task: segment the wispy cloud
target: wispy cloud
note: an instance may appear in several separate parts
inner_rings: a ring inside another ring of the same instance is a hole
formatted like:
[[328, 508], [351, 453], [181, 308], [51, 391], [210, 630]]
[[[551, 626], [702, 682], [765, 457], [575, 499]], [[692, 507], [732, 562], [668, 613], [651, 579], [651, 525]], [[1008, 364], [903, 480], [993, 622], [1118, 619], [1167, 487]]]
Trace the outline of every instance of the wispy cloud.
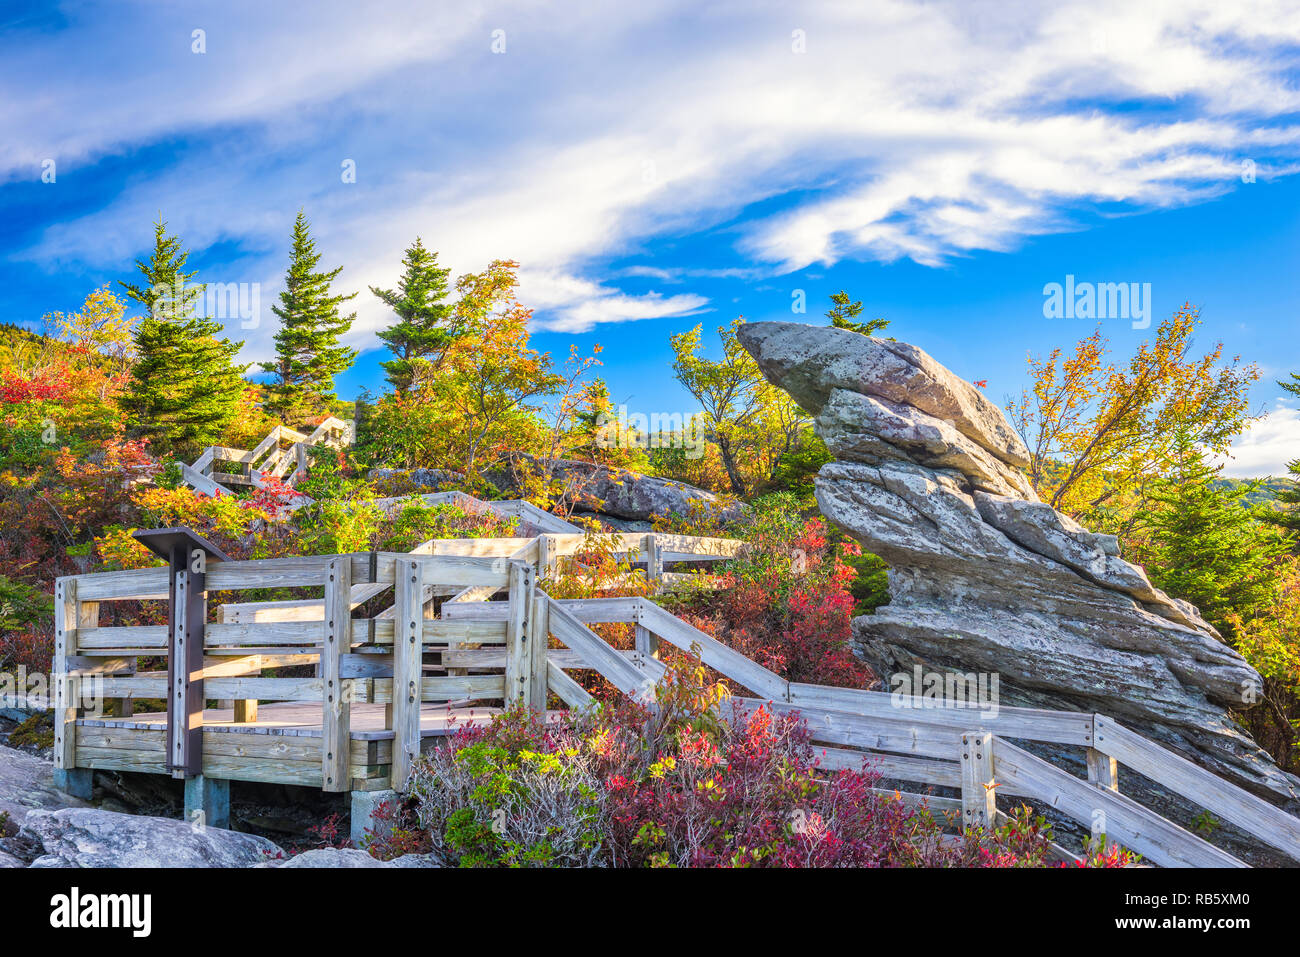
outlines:
[[[993, 3], [813, 3], [793, 11], [769, 4], [649, 2], [616, 10], [603, 3], [462, 5], [315, 3], [308, 17], [277, 4], [236, 2], [188, 7], [140, 1], [106, 11], [69, 6], [60, 24], [20, 23], [0, 40], [0, 182], [38, 176], [42, 159], [57, 158], [61, 177], [91, 176], [104, 157], [148, 155], [137, 172], [95, 212], [50, 227], [23, 255], [44, 265], [121, 263], [140, 250], [158, 208], [193, 247], [229, 241], [242, 250], [222, 279], [275, 282], [294, 209], [307, 206], [326, 256], [357, 289], [394, 282], [402, 249], [418, 234], [460, 272], [502, 257], [522, 262], [523, 294], [549, 329], [579, 331], [604, 323], [695, 314], [709, 305], [688, 283], [727, 270], [755, 279], [850, 258], [939, 264], [971, 250], [1012, 250], [1027, 236], [1076, 227], [1080, 209], [1105, 205], [1130, 210], [1192, 203], [1241, 185], [1241, 161], [1252, 159], [1259, 179], [1293, 172], [1300, 161], [1299, 8], [1292, 2], [1070, 2], [1030, 6]], [[667, 269], [635, 260], [653, 241], [726, 226], [717, 238], [734, 246], [734, 266]], [[388, 316], [367, 293], [358, 299], [357, 343], [368, 346]], [[269, 335], [254, 330], [248, 353], [265, 354]], [[342, 183], [340, 163], [356, 162], [357, 183]], [[195, 29], [205, 29], [206, 54], [190, 52]], [[644, 280], [688, 288], [645, 292]]]

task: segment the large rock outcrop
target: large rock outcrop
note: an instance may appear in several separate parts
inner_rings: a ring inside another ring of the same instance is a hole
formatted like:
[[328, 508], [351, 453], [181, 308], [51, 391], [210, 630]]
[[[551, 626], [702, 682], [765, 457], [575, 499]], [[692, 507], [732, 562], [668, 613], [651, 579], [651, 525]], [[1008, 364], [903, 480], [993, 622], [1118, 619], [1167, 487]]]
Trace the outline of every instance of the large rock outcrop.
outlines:
[[882, 677], [923, 670], [997, 673], [1002, 704], [1103, 712], [1255, 792], [1295, 810], [1300, 781], [1284, 773], [1227, 715], [1261, 679], [1192, 607], [1152, 587], [1143, 569], [1121, 559], [1115, 538], [1091, 533], [1038, 499], [1020, 471], [1029, 453], [1000, 410], [977, 389], [913, 346], [833, 328], [781, 322], [742, 325], [738, 336], [767, 377], [815, 416], [815, 428], [836, 458], [819, 472], [815, 494], [824, 515], [890, 564], [890, 604], [854, 621], [855, 649]]
[[196, 828], [188, 821], [116, 813], [92, 808], [74, 808], [55, 811], [30, 811], [19, 837], [40, 843], [44, 853], [29, 865], [35, 867], [113, 868], [126, 867], [248, 867], [283, 853], [277, 845], [262, 837], [218, 828]]

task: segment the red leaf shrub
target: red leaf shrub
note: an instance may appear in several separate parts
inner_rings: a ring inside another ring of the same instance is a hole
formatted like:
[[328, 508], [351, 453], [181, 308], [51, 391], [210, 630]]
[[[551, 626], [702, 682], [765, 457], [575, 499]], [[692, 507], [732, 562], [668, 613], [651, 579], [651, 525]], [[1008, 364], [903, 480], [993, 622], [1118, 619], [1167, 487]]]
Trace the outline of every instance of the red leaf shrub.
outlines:
[[746, 546], [739, 556], [725, 564], [718, 590], [694, 593], [675, 613], [788, 680], [848, 687], [865, 687], [875, 679], [870, 670], [853, 656], [850, 646], [854, 599], [849, 589], [857, 574], [842, 558], [861, 553], [855, 542], [830, 543], [822, 518], [802, 518], [794, 496], [784, 493], [757, 500], [745, 534]]
[[[731, 708], [720, 685], [709, 685], [696, 652], [690, 660], [671, 664], [652, 709], [628, 701], [543, 724], [536, 715], [518, 708], [496, 716], [489, 725], [458, 731], [441, 753], [419, 759], [416, 817], [431, 827], [430, 846], [450, 852], [462, 866], [518, 865], [545, 866], [556, 860], [555, 848], [584, 847], [597, 865], [630, 867], [852, 867], [941, 866], [1000, 867], [1045, 866], [1052, 830], [1022, 807], [997, 829], [946, 837], [942, 820], [875, 789], [880, 777], [868, 767], [822, 774], [805, 726], [795, 715], [774, 716], [761, 708], [746, 714]], [[1132, 858], [1118, 849], [1089, 857], [1092, 866], [1126, 866]], [[569, 800], [556, 795], [570, 780], [574, 793]]]

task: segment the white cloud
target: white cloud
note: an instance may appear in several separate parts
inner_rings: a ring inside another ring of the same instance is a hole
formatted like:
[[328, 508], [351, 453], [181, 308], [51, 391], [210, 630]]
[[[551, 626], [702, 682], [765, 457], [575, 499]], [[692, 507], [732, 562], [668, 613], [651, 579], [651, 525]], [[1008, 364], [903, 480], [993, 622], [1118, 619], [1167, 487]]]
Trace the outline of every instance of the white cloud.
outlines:
[[[814, 3], [792, 11], [736, 1], [703, 7], [674, 0], [611, 8], [603, 3], [458, 5], [330, 1], [303, 18], [264, 1], [185, 9], [143, 1], [111, 13], [75, 6], [64, 35], [11, 33], [0, 41], [0, 179], [38, 175], [41, 157], [59, 157], [61, 177], [74, 177], [104, 157], [183, 140], [157, 173], [157, 155], [96, 213], [51, 227], [25, 255], [47, 266], [122, 263], [145, 243], [148, 221], [160, 207], [192, 248], [227, 240], [247, 251], [238, 268], [269, 283], [282, 267], [293, 210], [306, 205], [327, 263], [345, 264], [344, 287], [360, 289], [356, 343], [367, 346], [387, 317], [364, 286], [392, 284], [403, 249], [417, 233], [457, 271], [480, 268], [494, 257], [520, 260], [524, 297], [551, 329], [574, 332], [601, 323], [694, 314], [708, 305], [698, 292], [636, 294], [618, 286], [622, 278], [679, 284], [730, 272], [758, 278], [850, 257], [938, 264], [970, 250], [1012, 250], [1027, 236], [1071, 227], [1078, 205], [1115, 202], [1139, 208], [1190, 203], [1239, 186], [1240, 161], [1255, 159], [1260, 180], [1295, 171], [1300, 160], [1300, 93], [1294, 81], [1300, 35], [1300, 7], [1286, 0], [1224, 4], [1215, 0], [1081, 0], [1037, 6], [958, 2]], [[603, 267], [613, 257], [630, 262], [654, 239], [717, 228], [715, 246], [735, 245], [737, 265]], [[190, 30], [206, 27], [208, 54], [190, 53]], [[358, 185], [340, 184], [342, 159], [357, 160]], [[737, 212], [762, 200], [773, 208], [736, 224]], [[491, 29], [506, 30], [506, 54], [489, 52]], [[1160, 110], [1107, 110], [1120, 102], [1158, 104]], [[807, 53], [792, 52], [794, 29], [805, 30]], [[267, 337], [257, 335], [248, 352], [264, 353]]]
[[1225, 460], [1224, 476], [1254, 478], [1288, 475], [1287, 463], [1300, 458], [1300, 410], [1280, 405], [1267, 416], [1249, 429], [1233, 444], [1230, 459]]

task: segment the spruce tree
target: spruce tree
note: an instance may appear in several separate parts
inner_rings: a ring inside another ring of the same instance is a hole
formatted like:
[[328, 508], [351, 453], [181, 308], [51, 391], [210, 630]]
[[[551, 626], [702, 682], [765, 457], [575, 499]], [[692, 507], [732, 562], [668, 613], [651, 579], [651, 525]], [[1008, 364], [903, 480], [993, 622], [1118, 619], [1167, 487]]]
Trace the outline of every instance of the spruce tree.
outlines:
[[155, 222], [155, 246], [149, 261], [136, 260], [143, 284], [120, 283], [127, 297], [143, 306], [146, 312], [134, 330], [135, 361], [119, 404], [127, 414], [131, 433], [150, 439], [153, 450], [185, 456], [217, 441], [236, 414], [246, 384], [242, 376], [247, 367], [233, 362], [244, 342], [224, 339], [222, 323], [199, 314], [197, 309], [206, 285], [193, 282], [197, 270], [184, 271], [189, 253], [181, 247], [180, 238], [166, 234], [166, 222]]
[[864, 335], [871, 336], [890, 325], [890, 321], [883, 318], [873, 318], [864, 323], [856, 321], [863, 311], [863, 307], [861, 301], [853, 301], [846, 291], [842, 290], [830, 297], [834, 305], [826, 314], [833, 327], [843, 329]]
[[1244, 498], [1255, 488], [1249, 483], [1227, 486], [1216, 483], [1220, 468], [1207, 465], [1200, 450], [1186, 439], [1180, 440], [1177, 465], [1156, 483], [1142, 522], [1148, 534], [1147, 570], [1154, 585], [1197, 606], [1205, 619], [1229, 636], [1229, 614], [1236, 613], [1248, 619], [1272, 602], [1276, 588], [1271, 567], [1286, 548], [1286, 540], [1273, 529], [1257, 520]]
[[386, 342], [395, 357], [380, 364], [386, 371], [388, 380], [399, 394], [405, 393], [414, 379], [416, 365], [422, 360], [436, 361], [456, 334], [451, 327], [454, 305], [443, 302], [448, 292], [449, 269], [438, 266], [437, 253], [426, 249], [418, 236], [413, 245], [406, 250], [403, 262], [405, 269], [396, 290], [386, 290], [371, 286], [369, 290], [396, 313], [399, 321], [387, 329], [378, 332], [378, 336]]
[[280, 295], [280, 304], [271, 308], [282, 324], [275, 337], [277, 359], [260, 365], [262, 369], [275, 375], [267, 387], [266, 411], [287, 424], [299, 424], [309, 417], [329, 412], [331, 403], [338, 401], [334, 391], [334, 378], [350, 367], [358, 353], [338, 342], [351, 326], [356, 313], [341, 317], [338, 306], [357, 295], [331, 295], [331, 284], [341, 271], [341, 266], [325, 273], [317, 269], [321, 257], [309, 232], [310, 224], [300, 209], [293, 228], [291, 256], [284, 290]]
[[[1261, 515], [1268, 521], [1288, 531], [1300, 533], [1300, 487], [1278, 492], [1276, 498], [1281, 508], [1267, 508], [1261, 511]], [[1283, 388], [1300, 398], [1300, 374], [1292, 374], [1290, 380], [1277, 382]], [[1288, 463], [1288, 472], [1300, 483], [1300, 457]]]

